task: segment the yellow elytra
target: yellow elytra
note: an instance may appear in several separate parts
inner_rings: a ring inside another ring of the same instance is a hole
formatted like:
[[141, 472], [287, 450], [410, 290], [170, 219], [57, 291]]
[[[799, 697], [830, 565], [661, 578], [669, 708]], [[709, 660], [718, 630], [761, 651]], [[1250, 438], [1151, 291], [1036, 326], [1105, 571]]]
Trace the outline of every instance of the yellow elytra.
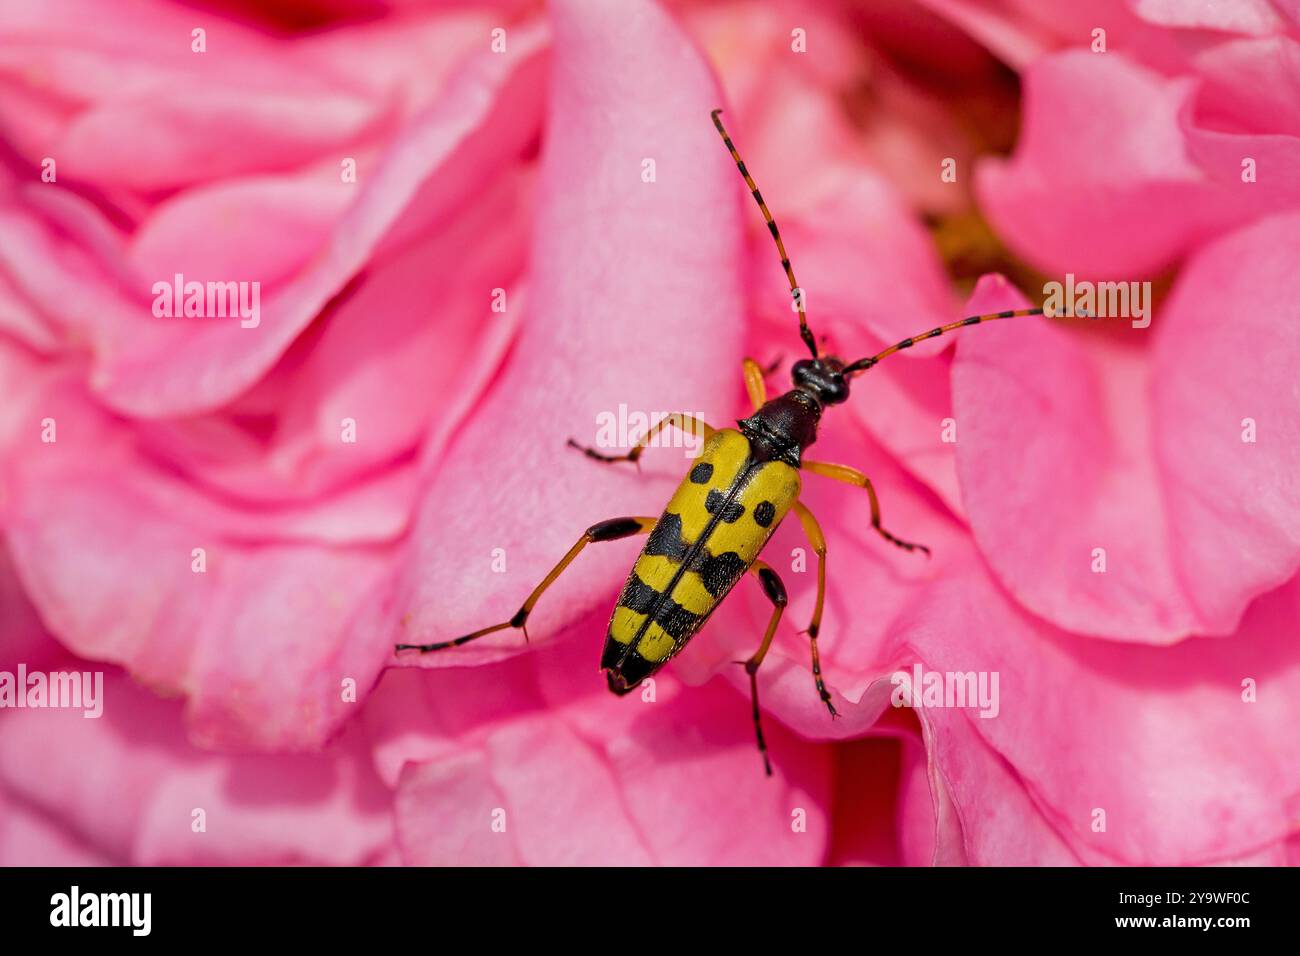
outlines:
[[601, 664], [615, 693], [625, 693], [664, 664], [685, 645], [750, 566], [797, 499], [801, 485], [798, 470], [781, 461], [755, 459], [749, 441], [740, 431], [726, 429], [715, 432], [706, 442], [699, 457], [670, 500], [631, 571], [611, 618]]
[[850, 466], [804, 460], [803, 452], [814, 443], [823, 410], [849, 400], [851, 380], [891, 355], [955, 329], [997, 319], [1043, 314], [1041, 309], [1014, 310], [968, 317], [901, 341], [880, 352], [847, 364], [832, 356], [821, 356], [806, 317], [803, 297], [773, 217], [715, 111], [712, 118], [762, 214], [774, 240], [798, 310], [801, 338], [812, 355], [791, 367], [792, 389], [768, 401], [763, 368], [746, 358], [743, 377], [754, 412], [734, 429], [717, 429], [680, 412], [664, 417], [625, 455], [609, 455], [569, 440], [569, 444], [600, 462], [636, 462], [658, 433], [669, 427], [705, 436], [703, 450], [659, 517], [620, 517], [592, 524], [532, 592], [511, 619], [452, 639], [421, 644], [398, 644], [396, 650], [439, 651], [509, 628], [522, 629], [540, 597], [588, 544], [648, 533], [647, 542], [630, 573], [610, 619], [601, 664], [611, 691], [625, 695], [677, 654], [746, 572], [753, 572], [774, 609], [759, 647], [744, 664], [749, 678], [755, 734], [767, 773], [772, 774], [760, 721], [757, 674], [774, 638], [788, 598], [781, 577], [758, 556], [783, 518], [794, 510], [818, 558], [816, 600], [807, 633], [815, 688], [833, 718], [837, 714], [822, 675], [817, 644], [826, 591], [826, 542], [814, 515], [800, 500], [802, 470], [863, 488], [869, 497], [873, 530], [891, 543], [909, 551], [930, 552], [924, 546], [899, 539], [882, 526], [878, 499], [869, 477]]

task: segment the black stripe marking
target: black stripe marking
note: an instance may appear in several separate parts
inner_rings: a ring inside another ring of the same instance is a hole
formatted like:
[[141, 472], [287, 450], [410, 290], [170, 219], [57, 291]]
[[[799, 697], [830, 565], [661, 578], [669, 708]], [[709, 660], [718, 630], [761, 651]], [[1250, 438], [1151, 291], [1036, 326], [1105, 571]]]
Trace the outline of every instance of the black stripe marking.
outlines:
[[[694, 630], [701, 618], [644, 582], [634, 573], [624, 589], [618, 604], [640, 614], [652, 614], [652, 620], [657, 624], [675, 641], [679, 641]], [[644, 631], [643, 626], [628, 646], [633, 648]]]
[[[719, 522], [719, 517], [713, 516], [705, 527], [696, 541], [691, 543], [685, 561], [677, 568], [665, 589], [665, 594], [672, 594], [688, 569], [698, 570], [708, 558], [704, 546]], [[725, 500], [730, 501], [746, 486], [746, 480], [758, 465], [751, 457], [735, 478], [727, 492]], [[633, 636], [628, 645], [621, 645], [626, 657], [629, 650], [634, 647], [647, 630], [651, 620], [645, 620]], [[657, 601], [665, 600], [664, 595], [659, 595]], [[631, 589], [625, 586], [625, 594]], [[657, 618], [657, 612], [650, 612]]]
[[640, 614], [646, 614], [659, 596], [659, 592], [645, 583], [634, 572], [629, 578], [618, 601], [619, 605]]
[[775, 221], [769, 219], [768, 226], [770, 231], [774, 238], [779, 238], [779, 233]]
[[979, 324], [982, 317], [976, 316], [963, 320], [962, 325], [967, 326]]
[[914, 344], [914, 340], [912, 338], [908, 338], [898, 343], [897, 348], [900, 350], [905, 349], [910, 347]]
[[697, 628], [700, 620], [699, 616], [689, 611], [670, 598], [665, 598], [654, 616], [655, 622], [676, 642], [680, 641]]

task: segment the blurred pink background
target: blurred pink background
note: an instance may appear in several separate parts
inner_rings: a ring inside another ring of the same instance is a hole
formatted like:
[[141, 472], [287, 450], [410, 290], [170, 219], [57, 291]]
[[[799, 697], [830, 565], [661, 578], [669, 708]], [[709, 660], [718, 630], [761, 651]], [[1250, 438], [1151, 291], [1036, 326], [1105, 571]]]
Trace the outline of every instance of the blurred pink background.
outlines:
[[[1300, 99], [1300, 5], [1292, 0], [947, 0], [446, 2], [53, 0], [0, 6], [0, 702], [5, 673], [102, 673], [102, 717], [71, 708], [0, 706], [0, 864], [1289, 864], [1300, 854], [1300, 579]], [[604, 625], [637, 543], [590, 548], [538, 605], [527, 645], [512, 631], [440, 655], [394, 657], [394, 643], [443, 640], [505, 618], [588, 524], [620, 514], [657, 514], [686, 465], [680, 449], [650, 450], [641, 470], [600, 467], [564, 447], [611, 411], [694, 412], [725, 426], [745, 411], [740, 359], [786, 360], [768, 390], [784, 389], [798, 329], [771, 239], [708, 119], [717, 106], [778, 219], [819, 338], [849, 359], [969, 313], [1038, 305], [1049, 280], [1151, 281], [1156, 298], [1149, 328], [1118, 319], [1012, 320], [927, 343], [868, 372], [823, 427], [815, 457], [859, 467], [874, 479], [888, 528], [935, 550], [928, 562], [874, 536], [865, 494], [810, 475], [803, 486], [830, 542], [822, 667], [843, 719], [832, 723], [812, 688], [805, 637], [815, 575], [791, 568], [804, 541], [789, 521], [764, 553], [791, 585], [791, 605], [761, 679], [775, 778], [763, 777], [742, 669], [768, 617], [761, 592], [744, 584], [656, 683], [654, 698], [610, 696], [597, 670]], [[997, 674], [998, 709], [891, 705], [892, 674], [922, 671]], [[256, 311], [227, 316], [159, 315], [159, 292], [176, 278], [257, 287]]]

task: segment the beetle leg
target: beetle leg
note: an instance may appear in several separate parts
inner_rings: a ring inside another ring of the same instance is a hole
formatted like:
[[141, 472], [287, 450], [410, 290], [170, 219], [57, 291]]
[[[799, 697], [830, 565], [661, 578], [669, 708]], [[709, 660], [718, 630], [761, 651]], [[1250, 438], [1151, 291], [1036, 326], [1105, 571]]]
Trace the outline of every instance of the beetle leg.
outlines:
[[693, 433], [699, 435], [705, 442], [717, 431], [701, 419], [682, 413], [674, 412], [659, 420], [628, 453], [616, 455], [609, 455], [601, 452], [592, 447], [579, 445], [572, 437], [568, 441], [568, 445], [581, 451], [588, 457], [606, 463], [625, 461], [636, 463], [655, 436], [671, 425], [684, 433]]
[[747, 357], [744, 361], [744, 377], [747, 394], [753, 408], [756, 412], [766, 401], [766, 387], [764, 379], [765, 371], [757, 362]]
[[865, 488], [870, 498], [873, 529], [886, 540], [908, 551], [920, 550], [930, 557], [930, 549], [926, 546], [900, 539], [882, 527], [879, 502], [874, 488], [869, 478], [859, 471], [848, 466], [843, 465], [805, 460], [801, 465], [802, 469], [831, 479]]
[[773, 604], [773, 612], [760, 647], [744, 664], [750, 680], [753, 719], [758, 747], [763, 758], [766, 774], [771, 777], [772, 770], [761, 725], [757, 678], [757, 672], [772, 643], [778, 623], [788, 602], [787, 595], [783, 582], [774, 570], [763, 561], [755, 561], [749, 570], [759, 578], [766, 595]]
[[516, 614], [509, 620], [447, 641], [425, 644], [396, 644], [396, 651], [417, 650], [424, 653], [461, 645], [489, 634], [509, 628], [523, 628], [527, 640], [526, 620], [543, 593], [561, 575], [588, 543], [616, 540], [634, 535], [650, 533], [659, 519], [652, 517], [622, 517], [599, 522], [587, 529], [573, 546], [542, 581], [534, 589]]
[[819, 524], [810, 510], [801, 502], [796, 501], [792, 508], [798, 516], [806, 536], [812, 545], [818, 559], [816, 600], [812, 620], [806, 632], [810, 640], [812, 664], [812, 670], [818, 694], [833, 718], [839, 716], [833, 704], [831, 695], [825, 685], [822, 675], [817, 641], [823, 612], [826, 586], [826, 542]]

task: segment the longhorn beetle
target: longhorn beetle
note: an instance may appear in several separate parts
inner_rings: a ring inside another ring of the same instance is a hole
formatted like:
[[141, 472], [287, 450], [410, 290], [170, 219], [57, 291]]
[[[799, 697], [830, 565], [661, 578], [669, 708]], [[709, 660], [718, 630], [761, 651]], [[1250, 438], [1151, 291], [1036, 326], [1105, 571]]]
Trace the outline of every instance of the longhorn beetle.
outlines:
[[823, 410], [848, 400], [851, 380], [889, 356], [946, 332], [992, 320], [1042, 314], [1042, 309], [1013, 310], [969, 317], [903, 340], [874, 355], [847, 364], [832, 356], [821, 356], [807, 321], [804, 300], [775, 221], [715, 110], [712, 119], [772, 233], [799, 315], [800, 334], [811, 355], [792, 366], [793, 389], [769, 401], [762, 368], [750, 358], [744, 361], [743, 376], [753, 411], [734, 428], [716, 429], [691, 416], [677, 412], [664, 417], [625, 455], [608, 455], [570, 440], [569, 444], [601, 463], [636, 462], [655, 436], [667, 427], [704, 434], [704, 448], [659, 517], [620, 517], [599, 522], [588, 528], [509, 620], [447, 641], [425, 644], [398, 644], [396, 649], [428, 652], [458, 646], [506, 628], [523, 628], [539, 598], [588, 544], [649, 534], [611, 615], [600, 665], [612, 692], [624, 696], [680, 652], [746, 571], [754, 574], [774, 608], [760, 645], [744, 665], [749, 678], [755, 732], [767, 775], [772, 773], [760, 721], [757, 672], [768, 651], [787, 602], [786, 588], [775, 570], [757, 557], [784, 517], [793, 510], [818, 558], [816, 599], [808, 634], [815, 688], [833, 718], [838, 716], [822, 676], [817, 643], [825, 597], [826, 542], [816, 518], [800, 499], [801, 470], [859, 487], [870, 497], [872, 527], [883, 539], [905, 550], [930, 553], [927, 547], [900, 539], [882, 526], [878, 499], [870, 478], [850, 466], [803, 459], [803, 452], [814, 443]]

